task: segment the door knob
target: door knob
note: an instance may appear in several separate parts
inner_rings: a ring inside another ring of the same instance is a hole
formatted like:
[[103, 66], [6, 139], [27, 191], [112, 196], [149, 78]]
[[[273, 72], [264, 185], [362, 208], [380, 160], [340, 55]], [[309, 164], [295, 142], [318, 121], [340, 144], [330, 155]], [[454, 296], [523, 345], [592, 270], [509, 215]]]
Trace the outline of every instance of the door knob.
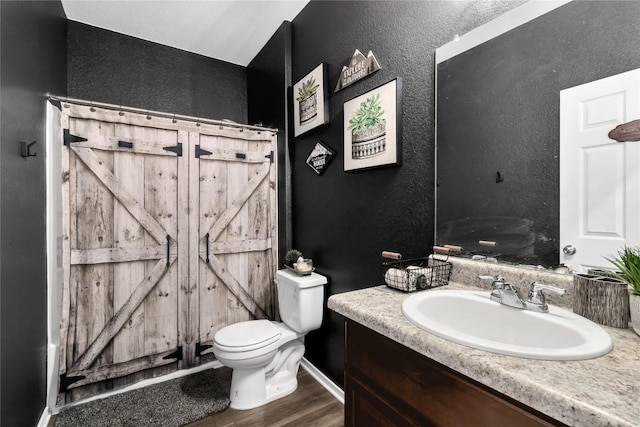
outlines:
[[573, 255], [575, 254], [577, 250], [576, 249], [573, 245], [566, 245], [563, 249], [563, 253], [567, 255]]

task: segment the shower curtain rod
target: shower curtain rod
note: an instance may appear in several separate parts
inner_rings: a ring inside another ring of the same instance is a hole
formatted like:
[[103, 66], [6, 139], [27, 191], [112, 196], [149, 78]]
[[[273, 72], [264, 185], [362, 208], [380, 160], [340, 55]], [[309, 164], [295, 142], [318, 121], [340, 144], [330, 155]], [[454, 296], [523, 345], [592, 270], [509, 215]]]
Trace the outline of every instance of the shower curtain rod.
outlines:
[[207, 119], [197, 117], [180, 115], [141, 109], [132, 107], [125, 107], [117, 105], [105, 103], [89, 101], [50, 94], [46, 94], [46, 99], [62, 102], [68, 102], [80, 105], [98, 107], [117, 111], [121, 111], [140, 114], [144, 114], [157, 116], [165, 118], [176, 119], [200, 123], [239, 128], [252, 130], [278, 132], [278, 128], [269, 128], [242, 124], [230, 121]]

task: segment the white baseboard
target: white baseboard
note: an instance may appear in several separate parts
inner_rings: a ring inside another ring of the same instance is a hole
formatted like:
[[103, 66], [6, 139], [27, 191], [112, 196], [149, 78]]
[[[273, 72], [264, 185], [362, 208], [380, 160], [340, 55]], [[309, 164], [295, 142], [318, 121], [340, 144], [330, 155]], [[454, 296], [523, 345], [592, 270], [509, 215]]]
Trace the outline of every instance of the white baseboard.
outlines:
[[336, 384], [317, 368], [309, 362], [306, 358], [302, 358], [301, 362], [301, 366], [317, 381], [330, 393], [339, 401], [344, 405], [345, 397], [344, 391]]
[[37, 427], [47, 427], [50, 421], [51, 417], [51, 413], [47, 407], [45, 407], [41, 416], [41, 417], [38, 422]]

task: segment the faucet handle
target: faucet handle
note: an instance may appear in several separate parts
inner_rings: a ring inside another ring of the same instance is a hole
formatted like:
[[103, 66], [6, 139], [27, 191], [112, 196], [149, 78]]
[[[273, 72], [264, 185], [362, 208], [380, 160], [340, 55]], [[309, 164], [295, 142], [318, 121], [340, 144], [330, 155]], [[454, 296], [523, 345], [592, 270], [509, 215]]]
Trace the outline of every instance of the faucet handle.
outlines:
[[485, 274], [487, 275], [480, 274], [482, 275], [478, 275], [478, 278], [484, 280], [496, 280], [503, 279], [500, 275], [492, 276], [494, 275]]
[[506, 282], [504, 277], [498, 274], [494, 276], [488, 275], [479, 275], [478, 278], [485, 280], [493, 280], [491, 285], [493, 290], [500, 289], [507, 289], [515, 292], [519, 295], [516, 288], [511, 284]]
[[533, 282], [530, 289], [529, 294], [529, 302], [540, 305], [545, 304], [545, 292], [561, 295], [565, 294], [566, 290], [562, 288], [557, 287], [543, 284], [538, 282]]
[[501, 288], [505, 281], [504, 277], [498, 274], [499, 275], [492, 276], [494, 275], [490, 275], [486, 274], [488, 275], [478, 275], [478, 278], [482, 280], [491, 280], [493, 281], [492, 285], [495, 289], [495, 287], [499, 287]]

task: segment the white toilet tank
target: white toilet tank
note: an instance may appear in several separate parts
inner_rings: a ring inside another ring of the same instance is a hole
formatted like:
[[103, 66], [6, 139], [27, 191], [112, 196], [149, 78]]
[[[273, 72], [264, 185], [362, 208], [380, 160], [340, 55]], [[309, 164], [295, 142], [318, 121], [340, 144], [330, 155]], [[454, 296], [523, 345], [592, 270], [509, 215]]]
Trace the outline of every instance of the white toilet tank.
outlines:
[[304, 276], [297, 275], [296, 273], [285, 270], [278, 270], [276, 274], [275, 280], [277, 287], [278, 300], [280, 316], [285, 324], [297, 332], [302, 333], [317, 329], [321, 326], [323, 314], [324, 286], [327, 282], [327, 278], [321, 275], [314, 273]]

